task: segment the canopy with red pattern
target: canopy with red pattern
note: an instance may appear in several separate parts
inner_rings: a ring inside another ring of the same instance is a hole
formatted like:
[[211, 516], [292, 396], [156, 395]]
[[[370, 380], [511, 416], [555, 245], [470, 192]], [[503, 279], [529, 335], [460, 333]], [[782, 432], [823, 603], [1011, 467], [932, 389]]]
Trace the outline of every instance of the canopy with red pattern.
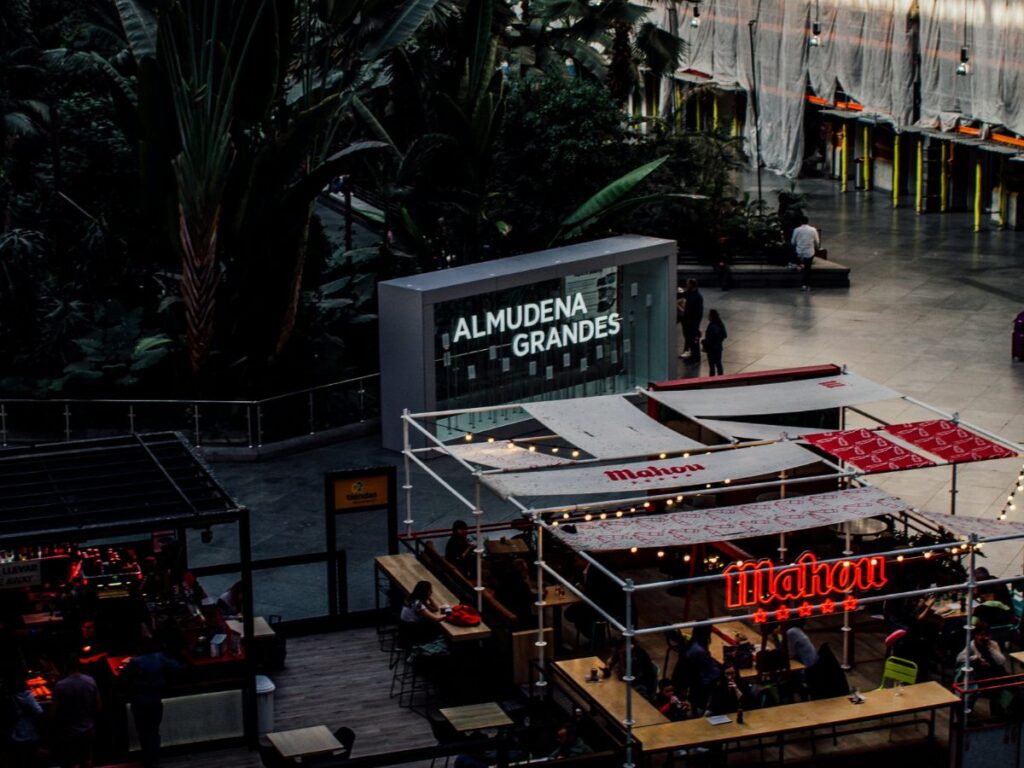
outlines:
[[1014, 451], [972, 432], [949, 420], [934, 420], [928, 421], [883, 426], [884, 431], [912, 445], [949, 463], [961, 463], [1013, 457], [1017, 455]]
[[868, 429], [855, 429], [849, 430], [805, 435], [803, 439], [835, 457], [852, 465], [866, 474], [897, 471], [922, 467], [935, 466], [934, 462], [903, 447]]

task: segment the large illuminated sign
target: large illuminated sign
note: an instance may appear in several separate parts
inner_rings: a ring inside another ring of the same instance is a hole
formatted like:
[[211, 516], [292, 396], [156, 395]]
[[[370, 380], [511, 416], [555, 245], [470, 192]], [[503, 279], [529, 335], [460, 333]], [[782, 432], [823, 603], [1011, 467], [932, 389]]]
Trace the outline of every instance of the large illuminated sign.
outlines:
[[[511, 347], [514, 356], [520, 357], [618, 335], [621, 330], [620, 315], [616, 312], [591, 318], [583, 293], [578, 292], [564, 297], [546, 299], [457, 318], [454, 325], [453, 342], [483, 339], [492, 335], [523, 331], [512, 336]], [[567, 321], [548, 328], [533, 328], [539, 325], [549, 325], [560, 321]]]
[[819, 563], [813, 553], [804, 553], [793, 564], [781, 567], [766, 559], [731, 564], [722, 572], [726, 582], [726, 603], [729, 608], [750, 607], [827, 597], [832, 594], [858, 592], [882, 588], [887, 582], [884, 557], [875, 556], [853, 558], [832, 563]]

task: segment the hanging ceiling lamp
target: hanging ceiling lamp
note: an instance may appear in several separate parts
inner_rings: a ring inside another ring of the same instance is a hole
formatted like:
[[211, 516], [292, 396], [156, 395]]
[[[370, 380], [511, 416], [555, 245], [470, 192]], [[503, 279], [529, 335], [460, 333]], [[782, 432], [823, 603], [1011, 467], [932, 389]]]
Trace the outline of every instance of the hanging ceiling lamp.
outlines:
[[695, 28], [700, 26], [700, 7], [699, 2], [695, 2], [693, 9], [693, 15], [690, 22], [690, 26]]
[[821, 33], [820, 13], [820, 9], [818, 4], [818, 0], [815, 0], [815, 16], [811, 26], [812, 35], [808, 40], [809, 47], [820, 47], [821, 43], [820, 37]]
[[968, 0], [964, 0], [963, 44], [960, 50], [960, 58], [955, 71], [957, 76], [966, 76], [970, 74], [968, 32]]

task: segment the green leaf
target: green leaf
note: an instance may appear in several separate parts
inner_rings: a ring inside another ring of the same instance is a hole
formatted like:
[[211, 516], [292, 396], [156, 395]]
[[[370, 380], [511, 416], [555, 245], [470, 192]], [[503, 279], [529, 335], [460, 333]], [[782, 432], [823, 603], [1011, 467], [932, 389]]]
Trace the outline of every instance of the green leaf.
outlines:
[[158, 335], [150, 336], [141, 338], [136, 344], [132, 353], [133, 357], [138, 356], [150, 351], [164, 347], [173, 342], [169, 337], [163, 334]]
[[351, 99], [352, 106], [361, 119], [365, 122], [371, 133], [378, 140], [384, 143], [398, 160], [402, 160], [402, 154], [390, 135], [377, 119], [369, 108], [357, 95], [353, 95]]
[[410, 0], [402, 6], [402, 11], [390, 26], [375, 42], [370, 44], [364, 51], [362, 57], [364, 61], [371, 61], [379, 57], [383, 54], [407, 42], [416, 32], [436, 5], [439, 0]]
[[651, 174], [667, 161], [669, 156], [665, 156], [630, 171], [612, 182], [586, 201], [561, 223], [563, 227], [570, 227], [593, 217], [631, 194], [633, 190]]
[[151, 11], [136, 0], [113, 0], [119, 15], [131, 50], [137, 63], [146, 58], [155, 58], [157, 49], [158, 22], [156, 17]]

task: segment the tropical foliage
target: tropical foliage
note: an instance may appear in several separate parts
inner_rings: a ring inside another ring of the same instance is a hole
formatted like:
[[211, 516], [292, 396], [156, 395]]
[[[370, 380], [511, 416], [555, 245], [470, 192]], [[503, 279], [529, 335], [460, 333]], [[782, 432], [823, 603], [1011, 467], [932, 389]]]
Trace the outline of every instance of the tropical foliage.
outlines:
[[[380, 279], [487, 259], [627, 229], [665, 235], [735, 193], [723, 180], [735, 161], [735, 147], [723, 139], [670, 136], [629, 122], [622, 107], [647, 79], [675, 69], [683, 42], [651, 23], [649, 7], [616, 0], [226, 0], [12, 0], [0, 7], [0, 390], [23, 393], [169, 394], [251, 396], [375, 369], [376, 284]], [[342, 174], [359, 197], [377, 207], [363, 213], [354, 248], [341, 247], [334, 213], [317, 205], [324, 188]]]

